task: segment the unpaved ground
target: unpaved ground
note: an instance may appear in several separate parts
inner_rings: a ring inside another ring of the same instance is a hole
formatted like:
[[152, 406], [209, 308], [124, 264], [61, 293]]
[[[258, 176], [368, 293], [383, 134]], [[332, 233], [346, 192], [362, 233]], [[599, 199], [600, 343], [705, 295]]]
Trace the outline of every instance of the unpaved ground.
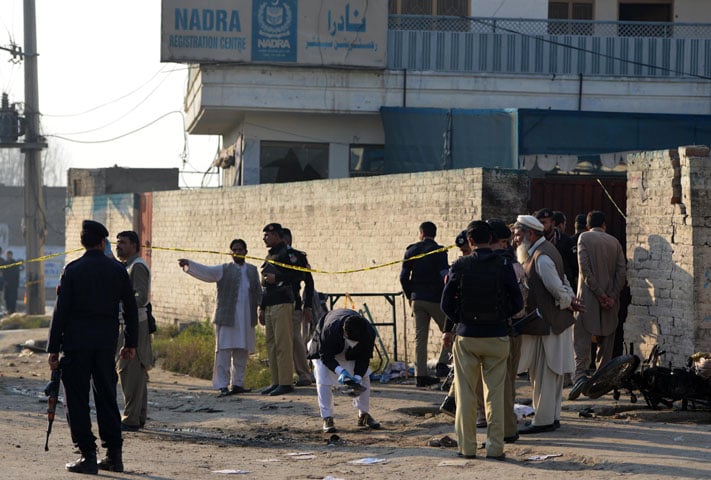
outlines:
[[[566, 402], [559, 431], [529, 436], [506, 446], [507, 462], [479, 459], [464, 461], [456, 458], [456, 449], [427, 447], [429, 438], [454, 437], [452, 420], [436, 412], [443, 393], [414, 388], [413, 381], [373, 386], [371, 414], [384, 424], [381, 431], [364, 431], [355, 426], [356, 414], [348, 397], [337, 397], [336, 424], [340, 441], [327, 447], [328, 435], [322, 435], [314, 387], [300, 388], [295, 394], [275, 398], [252, 394], [219, 398], [209, 388], [209, 382], [154, 369], [149, 387], [149, 421], [144, 431], [125, 434], [124, 458], [126, 474], [100, 474], [106, 478], [169, 479], [223, 478], [216, 470], [240, 470], [249, 472], [228, 477], [250, 479], [416, 479], [572, 479], [711, 479], [711, 412], [648, 411], [641, 402], [633, 406], [625, 395], [616, 403], [610, 395], [595, 401]], [[46, 329], [0, 332], [0, 457], [3, 479], [49, 479], [78, 477], [63, 470], [64, 463], [74, 459], [63, 407], [58, 408], [48, 452], [43, 451], [46, 427], [45, 399], [40, 393], [49, 378], [45, 355], [18, 351], [16, 345], [30, 338], [45, 339]], [[348, 463], [363, 458], [379, 458], [387, 463], [365, 466]], [[580, 418], [578, 411], [591, 406], [596, 412], [592, 418]], [[542, 461], [528, 461], [529, 456], [562, 454]], [[530, 389], [520, 381], [519, 397], [526, 397]], [[485, 441], [483, 429], [479, 440]]]

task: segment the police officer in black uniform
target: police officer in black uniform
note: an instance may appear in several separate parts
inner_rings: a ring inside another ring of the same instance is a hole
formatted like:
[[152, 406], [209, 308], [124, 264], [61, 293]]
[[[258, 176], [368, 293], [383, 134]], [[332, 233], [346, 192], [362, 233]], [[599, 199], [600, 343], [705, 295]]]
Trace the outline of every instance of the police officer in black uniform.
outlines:
[[[61, 369], [61, 378], [64, 385], [68, 418], [72, 437], [81, 451], [81, 456], [77, 461], [66, 464], [66, 470], [76, 473], [96, 474], [100, 466], [110, 465], [113, 471], [123, 471], [122, 450], [121, 419], [116, 399], [117, 375], [115, 368], [115, 355], [119, 329], [119, 302], [123, 303], [125, 327], [125, 345], [120, 352], [121, 357], [129, 359], [134, 358], [137, 342], [138, 314], [132, 286], [125, 266], [103, 255], [108, 231], [102, 224], [86, 219], [82, 224], [81, 241], [86, 250], [83, 256], [67, 265], [61, 278], [53, 317], [50, 325], [47, 348], [50, 370]], [[95, 437], [92, 432], [89, 402], [90, 385], [93, 391], [102, 446], [107, 448], [107, 458], [97, 465]], [[59, 359], [60, 350], [64, 356]]]

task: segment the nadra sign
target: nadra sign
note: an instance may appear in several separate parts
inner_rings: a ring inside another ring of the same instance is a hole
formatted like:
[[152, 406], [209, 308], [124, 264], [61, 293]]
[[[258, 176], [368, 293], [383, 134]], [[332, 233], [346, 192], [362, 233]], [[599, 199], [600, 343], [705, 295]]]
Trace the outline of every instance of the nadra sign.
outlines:
[[162, 0], [161, 61], [170, 62], [213, 63], [274, 63], [279, 64], [353, 66], [385, 68], [388, 12], [386, 0]]

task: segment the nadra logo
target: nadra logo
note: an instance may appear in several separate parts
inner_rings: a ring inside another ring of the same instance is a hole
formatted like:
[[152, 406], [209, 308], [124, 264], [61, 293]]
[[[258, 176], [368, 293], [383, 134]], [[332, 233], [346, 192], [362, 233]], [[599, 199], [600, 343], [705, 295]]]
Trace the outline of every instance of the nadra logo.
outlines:
[[240, 32], [241, 32], [241, 27], [239, 11], [235, 10], [228, 11], [224, 10], [199, 9], [175, 8], [175, 30], [192, 31]]
[[278, 0], [270, 2], [262, 3], [259, 7], [257, 13], [257, 20], [259, 28], [259, 34], [269, 38], [277, 38], [284, 37], [289, 35], [293, 19], [293, 14], [291, 6]]

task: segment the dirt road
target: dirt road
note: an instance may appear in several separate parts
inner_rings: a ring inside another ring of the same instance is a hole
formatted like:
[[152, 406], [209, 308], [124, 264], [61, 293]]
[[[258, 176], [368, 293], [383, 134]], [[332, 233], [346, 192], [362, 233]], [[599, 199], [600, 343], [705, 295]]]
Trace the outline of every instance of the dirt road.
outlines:
[[[455, 439], [452, 420], [436, 412], [443, 392], [417, 389], [412, 380], [373, 385], [372, 415], [383, 423], [382, 431], [362, 431], [356, 425], [356, 415], [349, 397], [337, 397], [335, 420], [340, 440], [328, 446], [329, 435], [321, 435], [315, 387], [298, 388], [296, 393], [282, 397], [265, 397], [255, 393], [218, 399], [209, 387], [209, 382], [154, 369], [149, 386], [149, 419], [146, 430], [125, 434], [124, 457], [126, 474], [100, 473], [107, 478], [179, 479], [220, 478], [219, 470], [246, 472], [231, 477], [250, 479], [445, 479], [572, 479], [707, 479], [711, 478], [711, 412], [650, 411], [641, 402], [633, 406], [624, 395], [617, 403], [610, 395], [595, 401], [566, 402], [559, 431], [528, 436], [506, 447], [506, 462], [481, 459], [458, 460], [455, 449], [429, 447], [427, 441], [447, 435]], [[53, 479], [78, 477], [63, 470], [64, 463], [75, 459], [62, 406], [58, 408], [48, 453], [43, 450], [46, 429], [45, 398], [41, 393], [48, 379], [46, 355], [17, 350], [16, 345], [30, 338], [45, 339], [46, 329], [0, 332], [0, 423], [2, 479]], [[357, 465], [349, 462], [366, 458], [383, 460], [371, 465]], [[596, 412], [589, 419], [578, 416], [579, 410], [589, 407]], [[519, 398], [529, 396], [529, 387], [520, 381]], [[529, 460], [534, 456], [557, 455], [544, 460]], [[485, 441], [484, 430], [480, 429], [480, 441]]]

